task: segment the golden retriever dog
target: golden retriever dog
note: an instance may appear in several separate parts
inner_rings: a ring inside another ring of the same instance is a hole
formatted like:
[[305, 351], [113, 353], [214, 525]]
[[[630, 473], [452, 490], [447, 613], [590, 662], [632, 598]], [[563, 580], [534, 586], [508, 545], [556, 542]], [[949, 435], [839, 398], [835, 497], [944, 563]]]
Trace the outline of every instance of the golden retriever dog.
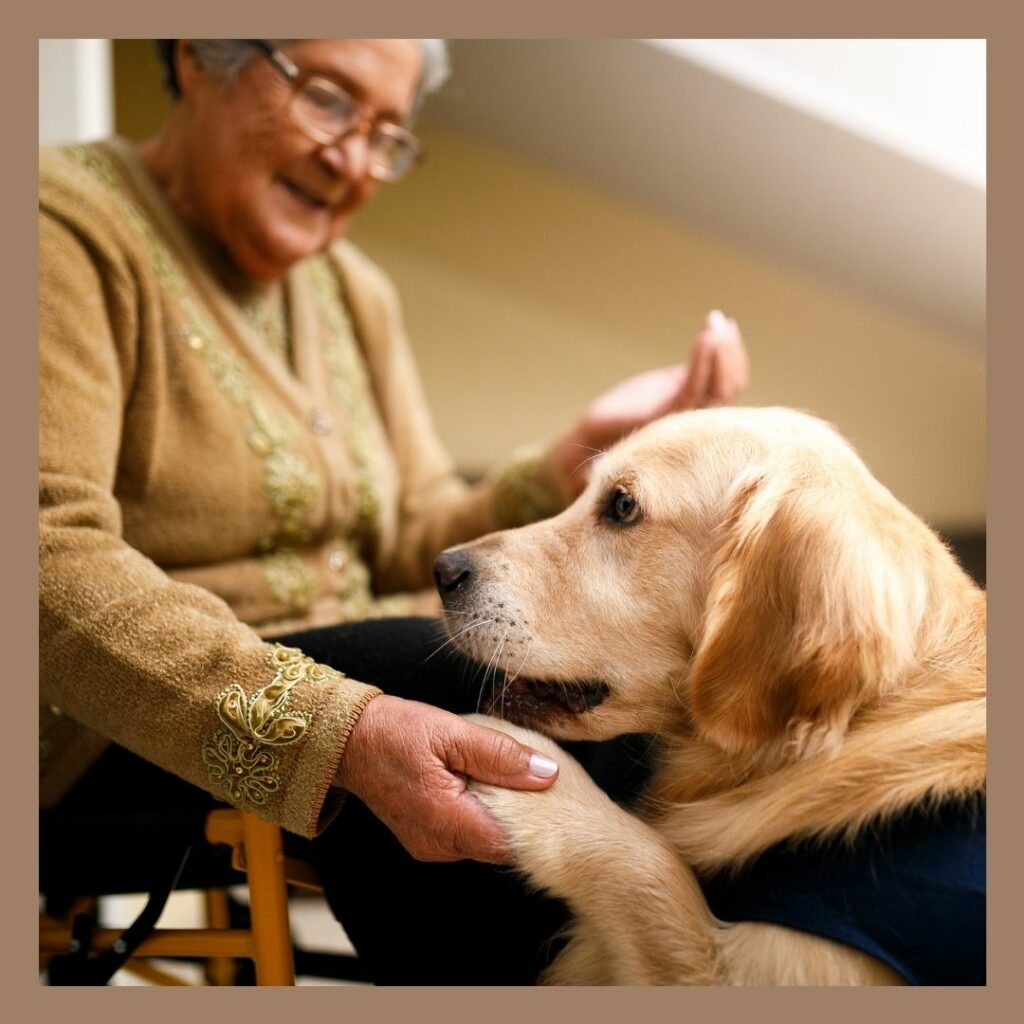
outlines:
[[[715, 880], [728, 892], [731, 881], [773, 849], [827, 849], [868, 850], [883, 841], [885, 826], [917, 813], [926, 823], [944, 807], [985, 807], [986, 600], [935, 534], [877, 481], [837, 431], [814, 417], [788, 409], [716, 408], [665, 417], [598, 457], [583, 496], [557, 517], [450, 549], [439, 557], [435, 571], [451, 636], [469, 657], [504, 671], [489, 698], [489, 710], [555, 738], [596, 740], [644, 732], [658, 737], [658, 764], [639, 808], [629, 811], [612, 802], [569, 755], [546, 737], [489, 716], [482, 723], [508, 731], [559, 761], [560, 777], [548, 791], [525, 792], [474, 783], [470, 787], [507, 829], [518, 868], [530, 883], [567, 902], [574, 917], [567, 944], [544, 975], [546, 984], [903, 984], [908, 976], [872, 946], [766, 918], [725, 921], [713, 913], [704, 893]], [[931, 896], [897, 923], [934, 931], [928, 914], [944, 912]], [[904, 866], [891, 850], [865, 870], [871, 879]], [[903, 898], [882, 888], [868, 918]], [[829, 883], [824, 869], [806, 868], [810, 886]], [[955, 937], [963, 930], [953, 911], [945, 926]]]

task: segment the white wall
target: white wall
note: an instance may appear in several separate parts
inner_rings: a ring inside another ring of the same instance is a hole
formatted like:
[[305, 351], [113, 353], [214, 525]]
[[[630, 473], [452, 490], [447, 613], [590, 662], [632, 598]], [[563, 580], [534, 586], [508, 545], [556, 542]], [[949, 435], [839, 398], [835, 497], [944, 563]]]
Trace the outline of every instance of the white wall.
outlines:
[[978, 187], [986, 186], [986, 39], [703, 39], [699, 40], [649, 40], [654, 45], [679, 54], [767, 94], [873, 140]]
[[82, 142], [109, 135], [113, 132], [112, 54], [110, 40], [100, 39], [39, 39], [39, 144]]
[[450, 86], [426, 105], [421, 124], [476, 139], [679, 221], [794, 266], [956, 335], [980, 351], [984, 348], [986, 209], [984, 180], [985, 40], [658, 40], [585, 40], [457, 40], [452, 43], [453, 77]]

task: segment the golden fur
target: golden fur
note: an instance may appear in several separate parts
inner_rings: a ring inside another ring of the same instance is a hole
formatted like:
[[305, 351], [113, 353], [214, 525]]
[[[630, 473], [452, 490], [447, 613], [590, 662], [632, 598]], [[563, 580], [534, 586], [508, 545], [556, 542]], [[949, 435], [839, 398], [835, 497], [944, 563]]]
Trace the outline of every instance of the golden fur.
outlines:
[[[631, 731], [657, 734], [664, 750], [639, 815], [628, 813], [609, 800], [570, 757], [547, 738], [509, 723], [482, 719], [557, 757], [561, 776], [547, 792], [523, 792], [472, 783], [472, 789], [506, 826], [520, 868], [532, 883], [567, 901], [574, 915], [570, 942], [545, 975], [545, 982], [587, 984], [901, 984], [896, 972], [871, 957], [828, 940], [770, 924], [724, 924], [712, 918], [693, 872], [729, 871], [786, 837], [854, 836], [866, 823], [922, 803], [979, 792], [985, 785], [985, 598], [935, 535], [880, 484], [833, 429], [810, 416], [784, 409], [714, 409], [668, 417], [626, 439], [595, 462], [587, 490], [573, 506], [554, 519], [466, 544], [473, 584], [445, 598], [451, 632], [464, 652], [505, 670], [509, 681], [492, 706], [559, 739], [603, 739]], [[608, 687], [604, 701], [579, 713], [530, 701], [525, 679], [564, 686], [598, 679]], [[639, 506], [635, 522], [616, 522], [608, 511], [623, 492]]]

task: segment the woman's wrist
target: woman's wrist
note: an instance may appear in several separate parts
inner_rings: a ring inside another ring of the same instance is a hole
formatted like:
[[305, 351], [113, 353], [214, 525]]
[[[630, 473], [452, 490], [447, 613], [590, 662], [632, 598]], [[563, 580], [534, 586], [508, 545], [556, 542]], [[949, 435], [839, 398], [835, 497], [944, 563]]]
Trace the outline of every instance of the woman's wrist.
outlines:
[[367, 703], [355, 723], [345, 745], [332, 785], [340, 788], [359, 796], [363, 787], [363, 782], [369, 758], [368, 752], [372, 749], [380, 732], [382, 717], [388, 718], [388, 703], [398, 699], [384, 694], [379, 694]]

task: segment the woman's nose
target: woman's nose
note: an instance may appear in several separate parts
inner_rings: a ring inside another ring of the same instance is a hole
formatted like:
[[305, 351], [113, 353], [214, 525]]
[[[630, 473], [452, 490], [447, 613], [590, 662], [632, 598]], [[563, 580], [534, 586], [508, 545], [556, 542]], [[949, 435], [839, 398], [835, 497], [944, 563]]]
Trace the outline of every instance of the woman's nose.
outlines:
[[369, 141], [367, 135], [360, 131], [353, 131], [335, 142], [321, 147], [320, 156], [335, 174], [356, 182], [361, 181], [367, 176], [369, 169]]

